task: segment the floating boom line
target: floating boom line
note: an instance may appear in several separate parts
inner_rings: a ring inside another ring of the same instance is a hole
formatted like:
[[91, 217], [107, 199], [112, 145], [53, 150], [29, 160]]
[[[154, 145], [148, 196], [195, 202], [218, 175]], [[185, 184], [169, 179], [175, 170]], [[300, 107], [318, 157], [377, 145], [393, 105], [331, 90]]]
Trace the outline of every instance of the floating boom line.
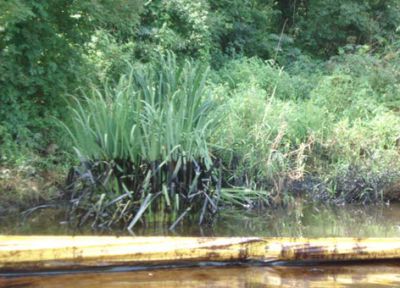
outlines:
[[352, 261], [400, 259], [400, 238], [271, 238], [249, 237], [124, 237], [102, 236], [0, 236], [0, 271], [31, 271], [54, 270], [68, 270], [92, 267], [101, 267], [135, 265], [139, 266], [182, 263], [213, 262], [235, 262], [258, 261], [267, 263], [301, 261]]

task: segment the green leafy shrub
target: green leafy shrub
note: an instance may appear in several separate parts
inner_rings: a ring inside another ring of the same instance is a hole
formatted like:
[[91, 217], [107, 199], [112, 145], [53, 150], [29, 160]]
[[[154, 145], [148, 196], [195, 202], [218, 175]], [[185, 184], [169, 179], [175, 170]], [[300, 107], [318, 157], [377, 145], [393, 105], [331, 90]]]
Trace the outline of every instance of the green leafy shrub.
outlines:
[[[245, 89], [236, 89], [227, 102], [227, 108], [229, 112], [220, 128], [217, 141], [222, 148], [221, 156], [228, 171], [227, 184], [237, 187], [245, 187], [253, 189], [266, 189], [271, 191], [270, 196], [278, 203], [283, 200], [280, 195], [287, 187], [287, 183], [304, 175], [305, 171], [306, 156], [313, 140], [312, 135], [320, 132], [319, 130], [327, 120], [326, 115], [323, 110], [315, 106], [304, 106], [295, 102], [265, 97], [266, 91], [256, 86], [248, 87]], [[309, 118], [304, 112], [313, 112], [313, 118]], [[270, 201], [268, 196], [265, 201]]]
[[297, 96], [297, 92], [293, 84], [291, 77], [280, 67], [272, 61], [264, 61], [258, 58], [239, 58], [228, 62], [220, 69], [215, 74], [214, 81], [218, 83], [226, 83], [231, 90], [237, 89], [244, 90], [251, 87], [256, 86], [264, 90], [264, 98], [275, 97], [281, 99], [295, 99]]
[[134, 62], [135, 58], [134, 52], [135, 46], [132, 40], [129, 40], [121, 43], [117, 37], [103, 29], [100, 29], [95, 31], [94, 35], [92, 35], [91, 40], [86, 43], [86, 50], [83, 56], [88, 65], [93, 68], [90, 74], [90, 81], [98, 81], [98, 83], [103, 83], [108, 79], [119, 80], [120, 75], [124, 73], [129, 65], [127, 64]]
[[273, 58], [275, 54], [275, 49], [278, 45], [279, 39], [276, 35], [280, 28], [275, 27], [279, 12], [275, 6], [275, 1], [261, 1], [257, 0], [253, 1], [243, 1], [237, 0], [233, 1], [223, 0], [209, 1], [210, 11], [210, 31], [212, 42], [212, 57], [214, 66], [219, 67], [226, 60], [226, 56], [233, 57], [240, 55], [250, 57], [257, 56], [263, 59]]
[[[62, 96], [66, 93], [74, 90], [87, 79], [92, 67], [81, 57], [84, 53], [80, 46], [90, 39], [90, 35], [96, 30], [95, 26], [114, 31], [124, 30], [122, 24], [132, 27], [137, 23], [137, 16], [140, 12], [141, 2], [136, 0], [124, 1], [92, 1], [88, 2], [59, 0], [45, 2], [34, 0], [29, 1], [12, 0], [0, 2], [0, 7], [1, 14], [0, 19], [0, 86], [1, 90], [0, 99], [0, 123], [7, 128], [14, 137], [18, 135], [20, 129], [28, 129], [35, 134], [41, 127], [36, 127], [36, 119], [41, 119], [51, 115], [57, 117], [65, 114], [65, 103]], [[129, 3], [130, 11], [124, 9]], [[120, 12], [125, 11], [115, 16], [114, 12]]]
[[199, 1], [177, 0], [167, 1], [157, 0], [155, 1], [150, 1], [145, 7], [137, 35], [137, 46], [135, 50], [137, 58], [149, 61], [156, 59], [159, 53], [163, 53], [168, 50], [173, 52], [178, 55], [185, 57], [193, 57], [204, 60], [209, 59], [209, 51], [211, 44], [209, 21], [209, 9], [207, 1], [203, 0]]
[[257, 56], [266, 59], [276, 54], [275, 50], [279, 42], [284, 42], [275, 33], [280, 30], [274, 27], [278, 12], [275, 8], [275, 1], [228, 1], [224, 0], [212, 1], [204, 0], [195, 2], [186, 0], [163, 1], [157, 0], [146, 4], [137, 36], [137, 58], [148, 60], [154, 59], [159, 51], [173, 50], [177, 55], [195, 57], [204, 61], [211, 60], [212, 67], [220, 67], [226, 59], [236, 55]]
[[316, 87], [311, 91], [311, 98], [315, 103], [317, 105], [326, 107], [338, 119], [345, 117], [350, 119], [367, 118], [371, 115], [374, 115], [380, 108], [377, 101], [377, 95], [371, 87], [368, 82], [363, 79], [358, 79], [349, 75], [343, 74], [334, 74], [332, 75], [323, 77]]
[[344, 73], [350, 75], [359, 81], [363, 81], [369, 85], [376, 95], [375, 100], [387, 107], [396, 109], [399, 103], [400, 97], [399, 91], [400, 79], [399, 69], [400, 57], [396, 53], [390, 52], [383, 56], [376, 54], [371, 54], [366, 46], [367, 51], [356, 51], [355, 53], [345, 54], [335, 57], [330, 60], [330, 64], [336, 73]]
[[291, 32], [295, 37], [297, 42], [307, 50], [318, 55], [327, 58], [338, 53], [339, 48], [349, 44], [371, 44], [375, 46], [380, 46], [391, 42], [399, 22], [400, 12], [400, 6], [398, 1], [394, 0], [387, 1], [377, 0], [360, 1], [332, 0], [315, 0], [313, 1], [281, 1], [288, 4], [281, 8], [283, 12], [284, 18], [290, 22]]
[[398, 156], [398, 149], [396, 141], [398, 137], [398, 132], [400, 128], [400, 120], [398, 116], [390, 112], [380, 113], [368, 120], [360, 119], [351, 124], [344, 119], [336, 124], [327, 140], [329, 146], [334, 160], [346, 166], [367, 167], [371, 170], [384, 171], [385, 169], [390, 170], [399, 165]]

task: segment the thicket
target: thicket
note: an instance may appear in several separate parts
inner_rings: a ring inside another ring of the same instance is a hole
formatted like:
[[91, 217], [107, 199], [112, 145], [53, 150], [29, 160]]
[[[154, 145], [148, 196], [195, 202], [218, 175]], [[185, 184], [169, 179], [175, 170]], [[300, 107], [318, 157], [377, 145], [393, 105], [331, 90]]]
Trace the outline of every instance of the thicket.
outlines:
[[200, 221], [219, 206], [232, 204], [247, 207], [287, 203], [298, 194], [310, 194], [316, 199], [365, 202], [382, 200], [399, 178], [399, 91], [400, 5], [399, 1], [317, 0], [242, 1], [234, 0], [169, 1], [157, 0], [35, 1], [8, 0], [0, 2], [0, 163], [2, 167], [40, 166], [42, 170], [74, 163], [81, 167], [71, 170], [67, 195], [74, 205], [74, 212], [80, 222], [93, 221], [94, 225], [135, 224], [145, 211], [173, 211], [175, 220], [187, 214], [190, 209], [200, 211]]
[[2, 149], [0, 156], [2, 160], [15, 161], [19, 155], [15, 155], [17, 150], [23, 150], [27, 146], [31, 149], [38, 151], [43, 150], [58, 137], [54, 129], [49, 128], [54, 126], [51, 116], [59, 118], [65, 113], [65, 102], [64, 97], [66, 93], [72, 93], [81, 86], [85, 86], [93, 68], [91, 61], [86, 61], [85, 46], [90, 43], [94, 32], [100, 30], [120, 38], [127, 37], [134, 34], [134, 28], [137, 24], [142, 5], [141, 0], [125, 1], [91, 1], [87, 3], [83, 1], [54, 0], [50, 1], [34, 1], [8, 0], [0, 2], [0, 85], [1, 89], [0, 100], [0, 142]]

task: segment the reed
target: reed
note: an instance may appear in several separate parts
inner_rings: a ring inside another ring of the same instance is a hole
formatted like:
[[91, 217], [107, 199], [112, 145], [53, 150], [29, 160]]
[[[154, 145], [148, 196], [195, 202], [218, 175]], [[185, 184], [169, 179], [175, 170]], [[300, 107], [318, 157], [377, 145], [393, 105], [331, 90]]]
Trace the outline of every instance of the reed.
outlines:
[[168, 53], [153, 65], [130, 66], [128, 72], [122, 76], [117, 83], [108, 82], [102, 87], [93, 86], [90, 92], [75, 98], [76, 105], [71, 110], [73, 117], [73, 124], [65, 127], [74, 141], [76, 150], [81, 159], [81, 168], [71, 171], [70, 186], [73, 191], [71, 199], [74, 208], [72, 213], [80, 225], [91, 219], [94, 226], [110, 226], [117, 223], [121, 223], [130, 229], [148, 213], [154, 209], [172, 211], [177, 215], [188, 210], [201, 211], [200, 216], [201, 222], [205, 217], [206, 211], [216, 211], [214, 184], [218, 182], [218, 177], [209, 148], [209, 139], [219, 123], [211, 95], [206, 85], [208, 68], [188, 60], [179, 66], [173, 54]]

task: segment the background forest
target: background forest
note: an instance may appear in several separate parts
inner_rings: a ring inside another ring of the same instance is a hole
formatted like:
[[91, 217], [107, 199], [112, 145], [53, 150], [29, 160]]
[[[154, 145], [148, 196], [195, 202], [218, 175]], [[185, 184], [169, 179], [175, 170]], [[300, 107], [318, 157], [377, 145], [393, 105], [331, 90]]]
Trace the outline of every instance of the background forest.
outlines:
[[[246, 207], [287, 204], [300, 195], [310, 195], [313, 199], [340, 202], [373, 202], [395, 199], [399, 196], [400, 146], [400, 2], [396, 0], [154, 0], [73, 0], [1, 0], [0, 5], [0, 212], [13, 205], [21, 206], [67, 196], [65, 180], [70, 170], [67, 184], [80, 191], [92, 180], [97, 192], [87, 203], [118, 199], [125, 196], [133, 201], [120, 203], [119, 209], [136, 209], [138, 217], [122, 220], [132, 224], [159, 194], [163, 200], [160, 206], [184, 213], [197, 206], [201, 212], [222, 205], [238, 205]], [[200, 205], [194, 200], [201, 197]]]

